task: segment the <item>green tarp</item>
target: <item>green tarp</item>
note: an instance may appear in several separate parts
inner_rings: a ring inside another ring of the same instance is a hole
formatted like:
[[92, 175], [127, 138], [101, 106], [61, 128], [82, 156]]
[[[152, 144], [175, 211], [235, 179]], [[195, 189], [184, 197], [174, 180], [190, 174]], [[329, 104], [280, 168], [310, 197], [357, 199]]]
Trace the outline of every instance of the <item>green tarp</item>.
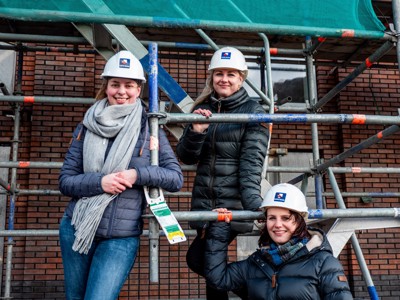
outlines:
[[372, 7], [371, 0], [236, 0], [229, 1], [215, 0], [170, 0], [141, 0], [135, 1], [121, 0], [0, 0], [0, 17], [14, 19], [30, 21], [59, 21], [94, 23], [107, 23], [155, 27], [204, 28], [229, 31], [245, 31], [294, 35], [329, 36], [348, 36], [378, 38], [383, 37], [385, 28], [376, 16]]

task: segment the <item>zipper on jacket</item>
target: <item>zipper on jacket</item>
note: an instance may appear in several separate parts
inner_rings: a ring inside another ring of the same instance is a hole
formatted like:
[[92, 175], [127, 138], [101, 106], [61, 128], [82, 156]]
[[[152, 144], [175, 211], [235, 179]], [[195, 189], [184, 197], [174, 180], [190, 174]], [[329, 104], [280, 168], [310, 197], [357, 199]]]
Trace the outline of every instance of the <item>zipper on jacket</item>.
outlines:
[[[268, 277], [270, 276], [270, 272], [268, 272], [267, 267], [267, 266], [271, 266], [270, 267], [274, 273], [272, 274], [271, 279], [271, 288], [273, 289], [277, 288], [277, 277], [279, 270], [276, 269], [275, 266], [264, 261], [264, 259], [258, 253], [258, 256], [255, 252], [251, 257], [254, 261], [255, 263], [266, 276]], [[276, 290], [274, 292], [276, 295]], [[273, 299], [275, 299], [274, 296]]]
[[[220, 123], [216, 123], [211, 137], [212, 147], [213, 159], [211, 165], [211, 171], [212, 173], [210, 187], [211, 191], [212, 205], [212, 209], [216, 208], [216, 200], [215, 198], [213, 186], [215, 177], [215, 164], [216, 160], [215, 147], [215, 137], [217, 128], [219, 124]], [[217, 112], [220, 113], [222, 104], [220, 99], [218, 102], [217, 108]]]
[[215, 164], [216, 160], [215, 147], [215, 138], [216, 130], [218, 126], [218, 123], [216, 123], [211, 137], [212, 153], [213, 153], [212, 157], [211, 168], [210, 173], [211, 171], [211, 178], [210, 187], [212, 203], [212, 209], [216, 208], [216, 201], [213, 188], [215, 177]]

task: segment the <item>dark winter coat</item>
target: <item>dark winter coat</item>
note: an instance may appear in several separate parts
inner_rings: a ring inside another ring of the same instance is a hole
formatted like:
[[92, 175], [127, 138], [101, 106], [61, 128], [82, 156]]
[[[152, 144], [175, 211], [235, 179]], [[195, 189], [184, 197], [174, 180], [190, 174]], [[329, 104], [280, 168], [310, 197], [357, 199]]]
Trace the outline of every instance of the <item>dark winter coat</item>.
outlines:
[[[137, 170], [138, 178], [132, 188], [128, 188], [117, 196], [108, 206], [105, 211], [102, 218], [95, 236], [104, 238], [119, 237], [138, 236], [142, 233], [143, 227], [143, 221], [141, 217], [145, 210], [147, 203], [144, 195], [143, 186], [151, 186], [160, 187], [170, 192], [174, 192], [179, 191], [183, 183], [183, 175], [179, 163], [176, 158], [165, 133], [160, 127], [159, 132], [159, 166], [150, 166], [150, 159], [149, 141], [150, 137], [149, 128], [147, 124], [147, 115], [143, 111], [141, 125], [141, 131], [128, 168]], [[64, 161], [59, 177], [59, 188], [63, 195], [72, 197], [66, 209], [66, 214], [71, 218], [77, 200], [83, 197], [88, 197], [98, 195], [104, 193], [101, 184], [101, 179], [107, 174], [97, 173], [83, 173], [83, 147], [86, 128], [81, 124], [79, 124], [73, 134], [73, 139]], [[106, 157], [111, 147], [114, 140], [109, 140]]]
[[[193, 187], [191, 207], [191, 211], [209, 211], [215, 208], [223, 207], [232, 210], [258, 210], [262, 201], [260, 193], [261, 174], [266, 154], [269, 134], [266, 124], [247, 122], [249, 123], [212, 123], [204, 133], [197, 133], [192, 130], [192, 125], [187, 126], [177, 146], [177, 155], [183, 163], [190, 165], [197, 164], [197, 172]], [[211, 97], [197, 107], [208, 109], [213, 113], [246, 114], [265, 114], [266, 112], [258, 102], [250, 99], [245, 89], [241, 88], [238, 92], [229, 97], [219, 100]], [[253, 222], [232, 222], [232, 227], [239, 232], [251, 231]], [[206, 222], [191, 222], [192, 228], [200, 229], [206, 226]]]
[[208, 284], [224, 290], [234, 290], [240, 288], [247, 287], [249, 300], [261, 299], [268, 300], [290, 300], [349, 300], [353, 299], [341, 263], [333, 256], [331, 247], [322, 231], [308, 228], [312, 235], [317, 235], [321, 238], [311, 239], [309, 243], [301, 249], [288, 261], [277, 267], [266, 260], [259, 249], [245, 260], [227, 264], [227, 233], [230, 229], [227, 223], [213, 223], [208, 233], [213, 236], [213, 241], [206, 244], [205, 263], [205, 273]]

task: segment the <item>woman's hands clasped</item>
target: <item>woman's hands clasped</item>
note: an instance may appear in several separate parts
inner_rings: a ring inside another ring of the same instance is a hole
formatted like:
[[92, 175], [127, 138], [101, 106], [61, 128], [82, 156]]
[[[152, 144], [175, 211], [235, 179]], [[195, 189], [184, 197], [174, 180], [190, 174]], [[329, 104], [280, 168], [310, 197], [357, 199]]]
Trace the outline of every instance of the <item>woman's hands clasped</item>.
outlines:
[[128, 188], [131, 188], [136, 181], [137, 179], [137, 171], [134, 169], [129, 169], [131, 170], [126, 170], [119, 172], [106, 175], [102, 178], [101, 183], [104, 192], [114, 195], [120, 193], [124, 191]]

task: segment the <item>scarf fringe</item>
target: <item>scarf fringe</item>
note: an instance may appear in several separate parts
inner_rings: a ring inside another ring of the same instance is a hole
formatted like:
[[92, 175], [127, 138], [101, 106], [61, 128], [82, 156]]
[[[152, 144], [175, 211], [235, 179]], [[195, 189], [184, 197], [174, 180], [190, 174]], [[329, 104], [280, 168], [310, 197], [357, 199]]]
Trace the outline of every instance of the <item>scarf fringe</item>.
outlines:
[[76, 231], [75, 234], [75, 240], [72, 249], [79, 252], [81, 254], [87, 254], [89, 251], [94, 238], [98, 227], [101, 220], [104, 212], [109, 203], [116, 197], [116, 195], [102, 194], [102, 195], [89, 198], [81, 199], [75, 206], [72, 220], [71, 224], [74, 225]]

